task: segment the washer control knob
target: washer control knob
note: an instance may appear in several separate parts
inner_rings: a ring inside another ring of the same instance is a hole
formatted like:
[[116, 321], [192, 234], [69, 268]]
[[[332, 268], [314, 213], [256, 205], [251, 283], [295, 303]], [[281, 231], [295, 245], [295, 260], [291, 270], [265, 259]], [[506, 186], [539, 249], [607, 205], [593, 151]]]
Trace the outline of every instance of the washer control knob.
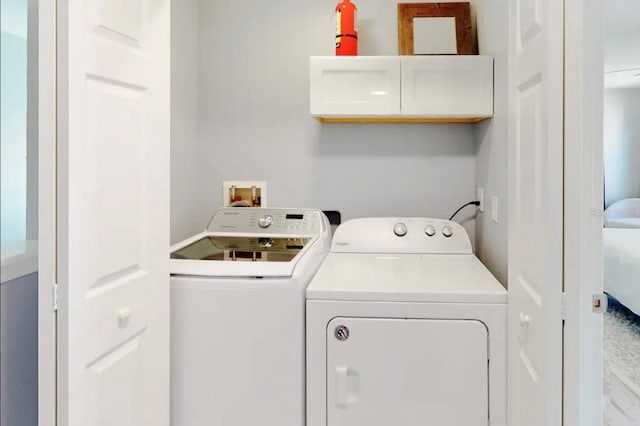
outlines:
[[396, 236], [401, 237], [405, 236], [407, 233], [407, 227], [404, 223], [400, 222], [394, 226], [393, 231]]
[[447, 238], [449, 238], [453, 235], [453, 231], [451, 227], [449, 226], [444, 226], [442, 229], [442, 235]]
[[432, 225], [430, 225], [425, 228], [425, 233], [428, 237], [432, 237], [436, 234], [436, 230], [434, 226]]
[[258, 223], [259, 227], [265, 229], [270, 227], [273, 223], [273, 218], [271, 215], [267, 215], [258, 219]]

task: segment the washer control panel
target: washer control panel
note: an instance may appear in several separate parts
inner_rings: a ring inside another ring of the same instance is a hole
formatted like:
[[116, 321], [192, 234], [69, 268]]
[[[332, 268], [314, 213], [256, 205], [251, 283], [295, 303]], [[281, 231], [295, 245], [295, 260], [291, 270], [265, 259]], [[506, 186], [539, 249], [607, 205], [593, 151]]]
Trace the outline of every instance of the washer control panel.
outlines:
[[448, 220], [428, 218], [365, 218], [348, 221], [342, 224], [335, 232], [333, 241], [332, 252], [368, 253], [405, 253], [428, 254], [472, 254], [470, 239], [466, 231], [460, 224]]
[[[398, 222], [393, 226], [393, 230], [394, 234], [398, 237], [403, 237], [407, 235], [408, 231], [407, 225], [402, 222]], [[424, 229], [424, 234], [429, 237], [435, 237], [438, 233], [436, 226], [432, 224], [428, 224]], [[440, 232], [443, 237], [447, 238], [451, 238], [454, 233], [452, 226], [444, 224], [446, 225], [442, 226]]]
[[216, 211], [208, 224], [206, 231], [211, 232], [230, 232], [253, 233], [284, 234], [320, 234], [325, 228], [327, 219], [322, 212], [316, 210], [296, 209], [250, 208], [235, 207], [237, 208], [223, 208]]

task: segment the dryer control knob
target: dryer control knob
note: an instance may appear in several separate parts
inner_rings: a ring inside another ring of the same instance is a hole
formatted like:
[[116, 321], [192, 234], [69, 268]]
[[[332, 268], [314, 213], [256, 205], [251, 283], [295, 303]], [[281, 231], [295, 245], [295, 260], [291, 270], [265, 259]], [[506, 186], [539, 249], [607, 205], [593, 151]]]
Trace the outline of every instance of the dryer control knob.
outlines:
[[400, 222], [396, 224], [393, 229], [395, 235], [399, 237], [402, 237], [406, 235], [407, 233], [407, 227], [404, 223]]
[[453, 235], [453, 231], [451, 227], [449, 226], [444, 226], [442, 229], [442, 235], [447, 238], [449, 238]]
[[432, 237], [436, 234], [436, 230], [434, 226], [432, 225], [430, 225], [425, 228], [425, 234], [430, 237]]
[[269, 227], [273, 224], [273, 218], [271, 215], [267, 215], [258, 219], [258, 223], [259, 227], [265, 229]]

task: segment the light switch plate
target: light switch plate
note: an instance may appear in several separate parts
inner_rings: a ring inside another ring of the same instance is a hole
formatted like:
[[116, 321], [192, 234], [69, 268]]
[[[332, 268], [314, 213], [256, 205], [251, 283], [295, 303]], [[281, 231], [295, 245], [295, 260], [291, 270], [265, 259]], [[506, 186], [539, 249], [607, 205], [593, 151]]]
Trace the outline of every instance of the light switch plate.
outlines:
[[498, 197], [492, 195], [491, 200], [491, 216], [492, 220], [494, 223], [498, 223]]

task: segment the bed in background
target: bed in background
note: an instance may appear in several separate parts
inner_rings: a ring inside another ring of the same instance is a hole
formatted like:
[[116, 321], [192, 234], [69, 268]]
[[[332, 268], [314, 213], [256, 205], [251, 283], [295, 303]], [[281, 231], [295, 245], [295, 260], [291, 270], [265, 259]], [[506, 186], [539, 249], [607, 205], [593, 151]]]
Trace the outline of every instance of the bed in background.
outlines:
[[605, 228], [603, 236], [604, 260], [604, 290], [637, 315], [640, 315], [640, 228]]
[[640, 198], [627, 198], [613, 203], [605, 209], [604, 224], [605, 228], [640, 228]]

